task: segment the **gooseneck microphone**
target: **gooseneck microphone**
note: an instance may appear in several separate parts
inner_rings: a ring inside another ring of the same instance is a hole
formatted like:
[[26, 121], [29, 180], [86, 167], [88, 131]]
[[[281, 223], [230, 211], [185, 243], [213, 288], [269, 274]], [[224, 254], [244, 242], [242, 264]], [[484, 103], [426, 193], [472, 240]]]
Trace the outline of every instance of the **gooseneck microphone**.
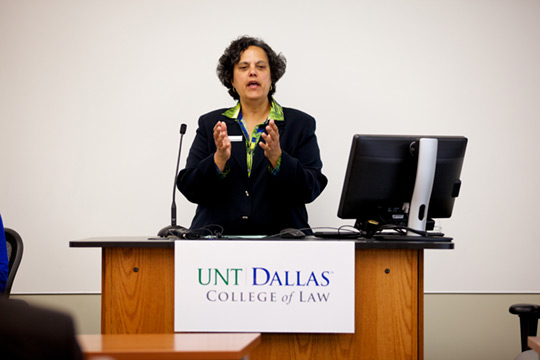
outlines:
[[158, 236], [163, 238], [164, 237], [172, 236], [179, 237], [183, 234], [189, 233], [191, 231], [184, 227], [177, 224], [177, 213], [175, 200], [176, 190], [176, 184], [179, 168], [183, 137], [186, 132], [187, 124], [181, 124], [180, 129], [180, 138], [178, 155], [175, 174], [173, 184], [172, 202], [171, 209], [171, 225], [167, 226], [163, 228], [158, 232]]

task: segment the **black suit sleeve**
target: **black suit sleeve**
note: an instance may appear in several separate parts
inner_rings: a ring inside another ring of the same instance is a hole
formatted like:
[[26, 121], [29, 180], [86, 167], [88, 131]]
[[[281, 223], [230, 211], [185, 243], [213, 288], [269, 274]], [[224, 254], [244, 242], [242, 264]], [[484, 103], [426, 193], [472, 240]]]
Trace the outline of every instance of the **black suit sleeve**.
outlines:
[[304, 204], [314, 201], [321, 193], [327, 185], [327, 178], [321, 173], [322, 165], [318, 144], [315, 132], [316, 124], [314, 119], [307, 114], [299, 113], [303, 116], [296, 115], [289, 115], [293, 119], [286, 123], [285, 128], [281, 137], [282, 151], [281, 165], [280, 170], [275, 178], [274, 184], [278, 187], [280, 193], [284, 194], [284, 198], [292, 202]]
[[205, 204], [210, 203], [219, 199], [219, 195], [227, 191], [227, 183], [226, 179], [221, 178], [214, 161], [214, 154], [216, 150], [215, 144], [213, 138], [213, 128], [215, 124], [219, 119], [219, 113], [210, 113], [212, 114], [203, 115], [199, 120], [195, 138], [189, 152], [186, 167], [179, 174], [177, 181], [177, 187], [189, 201], [199, 204]]

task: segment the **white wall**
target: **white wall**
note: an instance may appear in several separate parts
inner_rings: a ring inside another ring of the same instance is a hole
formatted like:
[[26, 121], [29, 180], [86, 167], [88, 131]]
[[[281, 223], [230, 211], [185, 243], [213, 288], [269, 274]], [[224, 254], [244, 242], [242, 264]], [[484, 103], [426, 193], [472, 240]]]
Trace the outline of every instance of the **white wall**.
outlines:
[[[444, 231], [455, 238], [455, 251], [426, 251], [426, 292], [540, 292], [538, 252], [540, 244], [534, 225], [540, 197], [539, 145], [535, 142], [540, 130], [540, 2], [532, 0], [424, 1], [286, 1], [261, 2], [231, 1], [136, 1], [0, 0], [0, 209], [6, 226], [18, 230], [25, 240], [25, 254], [13, 291], [17, 293], [98, 292], [100, 288], [100, 250], [68, 248], [69, 240], [108, 235], [152, 235], [169, 222], [170, 203], [180, 124], [188, 124], [183, 161], [193, 138], [198, 115], [217, 108], [234, 105], [215, 75], [216, 61], [230, 41], [243, 33], [261, 37], [288, 59], [288, 71], [278, 85], [276, 98], [282, 105], [301, 109], [317, 117], [319, 142], [329, 186], [309, 208], [311, 226], [337, 226], [345, 224], [336, 214], [351, 139], [353, 133], [375, 133], [465, 135], [470, 141], [462, 176], [463, 186], [452, 219], [441, 222]], [[179, 223], [189, 225], [195, 207], [178, 195]]]

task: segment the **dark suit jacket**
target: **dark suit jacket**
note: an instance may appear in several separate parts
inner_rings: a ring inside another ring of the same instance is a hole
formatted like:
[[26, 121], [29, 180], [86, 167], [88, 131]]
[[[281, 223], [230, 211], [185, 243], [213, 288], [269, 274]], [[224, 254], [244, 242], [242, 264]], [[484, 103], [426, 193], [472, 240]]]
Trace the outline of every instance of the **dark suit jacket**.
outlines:
[[[323, 190], [327, 183], [327, 179], [321, 172], [322, 165], [315, 132], [315, 118], [295, 109], [283, 108], [285, 121], [275, 121], [279, 130], [282, 155], [280, 170], [275, 176], [268, 171], [269, 160], [264, 156], [264, 150], [257, 145], [254, 156], [251, 176], [247, 177], [247, 166], [245, 142], [239, 125], [234, 120], [221, 115], [226, 109], [216, 110], [200, 117], [197, 132], [188, 157], [186, 168], [179, 173], [177, 184], [179, 189], [188, 200], [199, 205], [190, 229], [196, 229], [209, 224], [218, 224], [224, 227], [224, 233], [231, 235], [276, 234], [282, 229], [290, 227], [300, 229], [309, 228], [305, 204], [313, 201]], [[232, 142], [232, 154], [229, 162], [230, 172], [223, 180], [219, 177], [213, 157], [216, 148], [213, 137], [213, 128], [217, 121], [224, 121], [227, 126], [229, 137], [234, 136], [242, 140]]]
[[50, 359], [61, 360], [78, 360], [83, 358], [81, 350], [76, 340], [73, 322], [69, 315], [50, 310], [33, 307], [21, 301], [4, 299], [0, 299], [0, 358], [8, 360], [31, 360], [35, 359], [46, 360]]

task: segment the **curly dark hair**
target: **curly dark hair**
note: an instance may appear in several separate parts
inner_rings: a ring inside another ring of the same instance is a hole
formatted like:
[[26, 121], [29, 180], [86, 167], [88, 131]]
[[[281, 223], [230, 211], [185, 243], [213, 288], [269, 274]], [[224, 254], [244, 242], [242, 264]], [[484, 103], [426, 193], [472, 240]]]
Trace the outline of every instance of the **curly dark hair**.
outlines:
[[228, 46], [219, 60], [217, 68], [217, 75], [223, 85], [228, 89], [228, 93], [236, 100], [239, 100], [239, 96], [237, 92], [233, 90], [232, 79], [233, 81], [234, 67], [240, 61], [241, 53], [251, 46], [256, 46], [264, 50], [268, 58], [271, 76], [271, 87], [268, 96], [270, 99], [276, 90], [276, 82], [282, 77], [286, 70], [286, 58], [281, 54], [276, 54], [272, 48], [262, 40], [260, 39], [247, 36], [241, 36], [235, 40]]

